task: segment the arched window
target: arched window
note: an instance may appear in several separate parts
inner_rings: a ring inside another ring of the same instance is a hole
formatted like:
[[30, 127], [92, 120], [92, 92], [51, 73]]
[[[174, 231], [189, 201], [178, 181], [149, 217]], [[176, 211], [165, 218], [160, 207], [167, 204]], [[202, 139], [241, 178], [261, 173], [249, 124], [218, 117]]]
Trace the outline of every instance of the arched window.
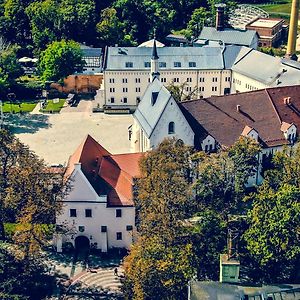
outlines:
[[175, 123], [174, 122], [170, 122], [168, 128], [168, 133], [170, 134], [174, 134], [175, 132]]

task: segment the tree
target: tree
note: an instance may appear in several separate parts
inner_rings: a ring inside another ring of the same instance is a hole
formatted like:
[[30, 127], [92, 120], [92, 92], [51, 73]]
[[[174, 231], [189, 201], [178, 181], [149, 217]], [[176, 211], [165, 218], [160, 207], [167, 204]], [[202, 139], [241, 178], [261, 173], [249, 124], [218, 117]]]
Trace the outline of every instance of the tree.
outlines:
[[190, 186], [189, 182], [190, 178], [190, 149], [180, 141], [173, 139], [163, 141], [156, 149], [151, 151], [141, 162], [142, 175], [137, 184], [136, 198], [138, 233], [138, 238], [124, 264], [125, 268], [125, 291], [128, 299], [182, 299], [186, 291], [186, 283], [195, 273], [194, 256], [191, 241], [188, 236], [184, 220], [193, 214], [193, 200], [189, 192]]
[[187, 29], [190, 33], [191, 36], [194, 36], [194, 38], [197, 38], [199, 35], [204, 25], [207, 18], [208, 13], [204, 7], [200, 7], [200, 8], [195, 9], [192, 14], [190, 21], [188, 22]]
[[82, 53], [79, 44], [73, 41], [67, 41], [63, 40], [61, 41], [52, 42], [44, 51], [42, 51], [40, 55], [38, 68], [41, 76], [41, 79], [45, 81], [60, 81], [69, 75], [77, 71], [81, 71], [84, 65], [82, 58]]
[[187, 91], [187, 87], [189, 86], [187, 82], [185, 82], [181, 84], [176, 84], [172, 81], [167, 87], [167, 88], [170, 92], [175, 100], [178, 102], [186, 101], [189, 100], [194, 99], [199, 96], [198, 95], [199, 89], [196, 87], [192, 88], [191, 90]]
[[122, 25], [118, 17], [117, 16], [117, 11], [113, 8], [108, 7], [101, 12], [101, 17], [100, 22], [96, 25], [98, 36], [99, 34], [99, 39], [103, 45], [113, 45], [117, 43], [122, 39], [121, 34], [122, 36], [122, 28], [121, 30]]
[[264, 272], [264, 279], [269, 282], [288, 281], [294, 281], [299, 280], [299, 274], [297, 274], [297, 267], [300, 262], [300, 188], [287, 184], [280, 186], [278, 190], [273, 190], [266, 182], [259, 190], [258, 194], [253, 195], [253, 202], [252, 207], [248, 214], [249, 220], [249, 229], [245, 232], [244, 237], [247, 243], [247, 247], [250, 252], [259, 263]]
[[195, 183], [195, 187], [198, 198], [199, 210], [209, 208], [215, 211], [221, 215], [223, 220], [227, 220], [228, 214], [244, 212], [242, 200], [245, 194], [248, 181], [252, 176], [256, 174], [258, 165], [257, 156], [260, 150], [258, 143], [252, 139], [243, 137], [226, 151], [206, 155], [202, 153], [197, 154], [193, 157], [198, 165], [197, 174], [197, 179]]

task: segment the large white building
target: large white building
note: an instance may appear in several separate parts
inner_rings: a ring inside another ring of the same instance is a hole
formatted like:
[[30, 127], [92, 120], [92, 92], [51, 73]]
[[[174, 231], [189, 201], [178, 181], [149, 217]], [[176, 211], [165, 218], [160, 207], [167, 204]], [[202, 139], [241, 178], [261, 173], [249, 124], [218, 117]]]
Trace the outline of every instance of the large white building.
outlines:
[[160, 76], [160, 80], [166, 87], [172, 83], [179, 85], [185, 83], [184, 89], [186, 94], [196, 91], [193, 98], [205, 98], [213, 96], [256, 90], [263, 88], [300, 84], [300, 63], [271, 56], [245, 46], [227, 45], [217, 42], [212, 42], [202, 47], [160, 47], [156, 49], [155, 44], [153, 48], [147, 47], [109, 47], [105, 50], [103, 69], [103, 81], [95, 97], [95, 105], [101, 109], [122, 109], [135, 110], [151, 80], [149, 74], [154, 63], [158, 65]]
[[112, 248], [127, 248], [131, 245], [135, 228], [135, 210], [132, 193], [133, 192], [134, 178], [139, 177], [139, 161], [142, 156], [142, 153], [112, 155], [91, 137], [87, 137], [70, 158], [67, 167], [66, 175], [71, 185], [71, 191], [66, 197], [63, 202], [62, 212], [56, 217], [56, 224], [64, 230], [65, 234], [58, 234], [56, 238], [57, 250], [61, 252], [63, 243], [70, 242], [76, 247], [83, 244], [105, 252]]

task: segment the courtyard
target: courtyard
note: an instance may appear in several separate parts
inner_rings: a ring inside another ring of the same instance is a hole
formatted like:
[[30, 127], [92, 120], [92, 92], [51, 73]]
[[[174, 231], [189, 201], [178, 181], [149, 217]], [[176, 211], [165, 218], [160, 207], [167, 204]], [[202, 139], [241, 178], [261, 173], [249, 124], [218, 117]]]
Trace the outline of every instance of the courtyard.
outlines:
[[45, 114], [37, 113], [35, 109], [31, 114], [7, 115], [5, 122], [10, 125], [17, 137], [40, 157], [44, 159], [47, 164], [52, 165], [66, 165], [69, 157], [76, 149], [87, 135], [89, 134], [111, 153], [113, 154], [130, 152], [130, 142], [128, 139], [128, 128], [132, 123], [133, 120], [131, 115], [106, 115], [102, 113], [92, 113], [92, 100], [81, 100], [78, 107], [64, 107], [59, 114]]

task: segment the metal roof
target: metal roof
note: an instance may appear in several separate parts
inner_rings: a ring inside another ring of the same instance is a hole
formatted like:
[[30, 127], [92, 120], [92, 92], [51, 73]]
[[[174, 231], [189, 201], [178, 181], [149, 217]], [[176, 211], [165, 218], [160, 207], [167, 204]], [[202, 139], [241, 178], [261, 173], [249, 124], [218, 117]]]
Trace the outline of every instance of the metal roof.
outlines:
[[81, 47], [81, 52], [82, 50], [83, 57], [101, 57], [102, 53], [102, 49], [100, 48], [85, 48]]
[[242, 45], [247, 46], [251, 46], [253, 43], [253, 41], [257, 35], [255, 30], [243, 30], [227, 28], [221, 31], [216, 30], [216, 28], [212, 27], [204, 27], [201, 32], [199, 36], [200, 41], [201, 40], [214, 40], [214, 41], [218, 40], [222, 41], [226, 44]]
[[[166, 62], [166, 67], [160, 69], [194, 69], [213, 70], [224, 69], [223, 57], [224, 45], [217, 45], [219, 46], [191, 47], [167, 47], [157, 48], [157, 52], [159, 57], [159, 62]], [[109, 47], [108, 50], [106, 60], [106, 70], [125, 70], [130, 71], [130, 69], [135, 70], [150, 70], [150, 66], [145, 68], [145, 62], [149, 62], [152, 54], [152, 48], [146, 47]], [[196, 67], [190, 67], [188, 62], [196, 62]], [[181, 66], [173, 66], [176, 62], [180, 62]], [[131, 64], [125, 64], [127, 63], [133, 63]]]
[[134, 117], [138, 122], [143, 130], [149, 139], [156, 126], [168, 102], [172, 95], [156, 77], [148, 86], [134, 114]]

